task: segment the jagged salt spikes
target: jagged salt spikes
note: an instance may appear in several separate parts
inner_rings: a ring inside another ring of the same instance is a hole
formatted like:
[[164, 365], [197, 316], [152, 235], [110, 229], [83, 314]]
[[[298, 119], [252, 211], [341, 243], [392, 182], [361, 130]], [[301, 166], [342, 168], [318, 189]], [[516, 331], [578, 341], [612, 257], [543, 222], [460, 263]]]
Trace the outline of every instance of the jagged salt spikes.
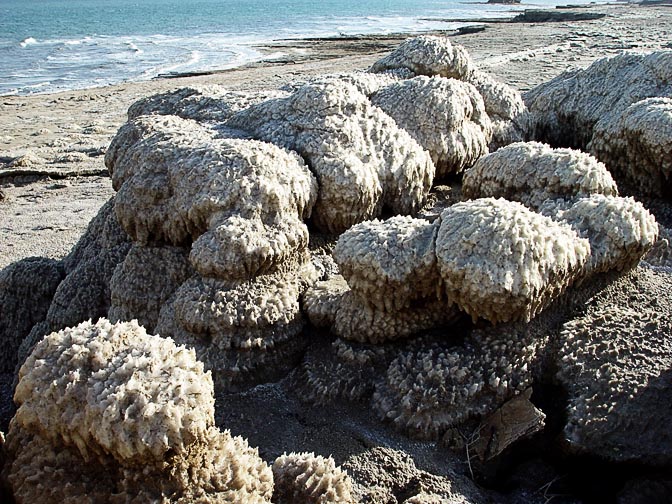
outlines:
[[492, 127], [484, 106], [482, 98], [474, 87], [467, 83], [441, 77], [428, 77], [422, 76], [392, 84], [382, 88], [371, 97], [372, 103], [377, 106], [394, 119], [399, 126], [404, 129], [424, 148], [429, 152], [436, 167], [436, 177], [441, 178], [453, 173], [459, 173], [489, 151], [488, 147], [492, 134]]
[[596, 124], [591, 142], [588, 146], [590, 152], [606, 164], [614, 176], [647, 195], [664, 196], [670, 192], [670, 175], [672, 171], [672, 98], [651, 98], [632, 104], [620, 114], [607, 116]]
[[203, 364], [197, 361], [193, 350], [175, 346], [172, 341], [149, 335], [135, 322], [112, 325], [105, 318], [94, 324], [89, 322], [48, 335], [37, 346], [21, 368], [15, 399], [19, 406], [15, 419], [23, 428], [39, 433], [47, 438], [61, 438], [74, 441], [84, 458], [88, 458], [91, 451], [104, 450], [121, 462], [135, 457], [161, 459], [168, 450], [179, 452], [213, 425], [214, 407], [211, 375], [203, 371]]
[[457, 204], [443, 211], [436, 243], [436, 251], [439, 269], [448, 301], [455, 303], [474, 318], [482, 317], [494, 323], [520, 319], [529, 320], [542, 310], [577, 278], [590, 254], [589, 240], [581, 238], [568, 225], [559, 223], [529, 210], [521, 204], [500, 199], [485, 198]]
[[292, 453], [284, 454], [276, 459], [272, 467], [275, 485], [273, 497], [276, 504], [291, 504], [295, 503], [316, 504], [354, 504], [355, 500], [352, 494], [352, 481], [346, 472], [336, 465], [332, 457], [327, 458], [313, 453]]
[[490, 197], [500, 197], [520, 202], [534, 210], [538, 210], [546, 200], [566, 199], [593, 194], [602, 194], [613, 197], [618, 194], [617, 186], [605, 165], [589, 155], [572, 149], [552, 149], [547, 145], [535, 142], [510, 144], [480, 159], [464, 174], [462, 192], [464, 197], [472, 199]]

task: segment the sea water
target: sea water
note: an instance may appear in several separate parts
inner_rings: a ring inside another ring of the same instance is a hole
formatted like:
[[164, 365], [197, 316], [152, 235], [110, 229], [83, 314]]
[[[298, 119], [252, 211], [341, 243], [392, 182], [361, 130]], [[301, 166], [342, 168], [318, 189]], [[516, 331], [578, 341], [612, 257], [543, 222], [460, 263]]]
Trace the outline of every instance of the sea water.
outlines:
[[161, 74], [195, 72], [231, 68], [265, 58], [281, 57], [281, 54], [263, 55], [254, 47], [278, 39], [407, 32], [414, 33], [437, 29], [455, 29], [455, 23], [449, 24], [439, 19], [510, 16], [512, 9], [551, 6], [563, 2], [554, 0], [536, 0], [534, 4], [524, 4], [515, 7], [480, 3], [463, 3], [451, 0], [0, 0], [0, 95], [41, 93], [101, 86], [125, 81], [150, 79]]

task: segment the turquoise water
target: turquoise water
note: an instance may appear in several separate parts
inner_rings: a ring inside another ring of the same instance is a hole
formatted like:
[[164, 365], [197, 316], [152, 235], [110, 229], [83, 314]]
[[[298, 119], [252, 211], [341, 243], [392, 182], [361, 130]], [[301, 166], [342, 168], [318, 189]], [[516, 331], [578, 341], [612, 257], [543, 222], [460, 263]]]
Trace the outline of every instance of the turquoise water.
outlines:
[[[0, 95], [39, 93], [104, 85], [130, 80], [148, 79], [162, 73], [199, 71], [234, 67], [263, 58], [253, 45], [276, 39], [400, 32], [420, 32], [435, 29], [451, 29], [455, 26], [425, 18], [470, 18], [508, 15], [512, 7], [437, 0], [73, 0], [0, 0]], [[553, 0], [541, 0], [518, 8], [562, 4]]]

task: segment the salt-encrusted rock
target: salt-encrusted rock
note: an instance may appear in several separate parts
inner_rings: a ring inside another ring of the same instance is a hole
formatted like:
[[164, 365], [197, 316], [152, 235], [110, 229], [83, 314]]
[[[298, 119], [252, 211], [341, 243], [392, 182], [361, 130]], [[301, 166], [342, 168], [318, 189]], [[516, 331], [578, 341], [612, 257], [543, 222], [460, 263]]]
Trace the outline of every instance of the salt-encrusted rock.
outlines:
[[514, 325], [508, 325], [493, 329], [475, 330], [461, 345], [452, 347], [445, 344], [419, 344], [417, 348], [400, 354], [390, 365], [382, 382], [377, 385], [373, 398], [374, 407], [382, 418], [393, 422], [396, 427], [414, 437], [425, 439], [437, 439], [449, 428], [470, 419], [490, 413], [513, 396], [524, 391], [532, 384], [533, 374], [548, 339]]
[[397, 126], [393, 119], [371, 104], [367, 97], [350, 84], [335, 81], [322, 84], [307, 84], [286, 98], [267, 101], [238, 113], [227, 122], [228, 126], [248, 132], [255, 137], [296, 151], [305, 158], [319, 183], [319, 193], [313, 214], [313, 223], [322, 231], [339, 234], [358, 222], [378, 217], [385, 206], [394, 214], [412, 214], [421, 207], [432, 183], [435, 169], [430, 157], [411, 137], [408, 133]]
[[531, 211], [519, 203], [498, 199], [486, 198], [456, 204], [443, 211], [436, 243], [437, 260], [446, 296], [474, 319], [481, 317], [495, 323], [521, 319], [530, 320], [560, 294], [577, 278], [590, 255], [589, 240], [580, 237], [568, 225], [559, 223]]
[[436, 298], [417, 303], [407, 308], [390, 311], [378, 309], [368, 304], [366, 300], [352, 291], [348, 291], [342, 295], [335, 314], [332, 331], [337, 335], [348, 340], [366, 343], [382, 343], [407, 338], [430, 329], [450, 324], [460, 319], [460, 311], [455, 307], [446, 306], [445, 301]]
[[305, 81], [294, 81], [283, 86], [281, 89], [290, 92], [295, 92], [303, 86], [307, 84], [326, 84], [336, 81], [353, 85], [362, 93], [368, 97], [372, 95], [382, 88], [406, 78], [411, 78], [415, 75], [409, 70], [397, 72], [374, 73], [358, 71], [346, 73], [327, 74], [310, 78]]
[[488, 152], [488, 144], [491, 138], [492, 127], [481, 97], [472, 85], [453, 79], [421, 76], [385, 86], [371, 96], [371, 102], [393, 118], [398, 125], [405, 130], [425, 149], [429, 152], [436, 167], [436, 177], [440, 178], [450, 174], [460, 172]]
[[591, 275], [613, 269], [621, 271], [634, 267], [640, 260], [657, 242], [659, 229], [655, 217], [640, 203], [629, 197], [607, 196], [595, 194], [591, 196], [579, 198], [573, 202], [549, 201], [541, 207], [541, 212], [555, 220], [567, 223], [581, 236], [588, 239], [590, 243], [590, 258], [585, 266], [585, 275]]
[[3, 472], [19, 502], [75, 502], [98, 497], [105, 502], [113, 495], [126, 502], [271, 502], [272, 476], [270, 469], [244, 441], [214, 428], [214, 402], [211, 377], [196, 359], [193, 350], [175, 346], [171, 340], [149, 335], [135, 323], [111, 324], [102, 318], [96, 325], [89, 322], [49, 335], [39, 343], [22, 368], [15, 398], [19, 407], [8, 432], [8, 459]]
[[364, 303], [383, 312], [392, 312], [409, 308], [414, 301], [430, 298], [436, 298], [440, 290], [435, 251], [435, 243], [439, 224], [406, 216], [396, 216], [384, 221], [375, 220], [363, 222], [352, 227], [339, 237], [333, 255], [343, 276], [352, 290], [361, 298]]
[[293, 367], [305, 346], [305, 341], [300, 336], [305, 323], [299, 307], [299, 297], [308, 284], [314, 283], [316, 274], [312, 264], [304, 257], [304, 262], [294, 264], [286, 269], [259, 276], [243, 282], [195, 276], [183, 283], [161, 309], [156, 332], [195, 349], [198, 357], [213, 374], [216, 390], [221, 391], [251, 385], [273, 378]]
[[469, 81], [482, 96], [487, 114], [491, 120], [493, 134], [489, 146], [491, 153], [505, 145], [526, 140], [528, 135], [529, 125], [529, 114], [521, 94], [515, 89], [505, 84], [495, 80], [487, 74], [481, 71], [474, 71]]
[[672, 307], [669, 294], [672, 284], [669, 273], [655, 271], [648, 268], [639, 268], [596, 294], [584, 315], [565, 324], [560, 339], [560, 347], [557, 353], [558, 379], [569, 394], [568, 417], [564, 432], [570, 451], [586, 453], [619, 462], [640, 462], [646, 464], [670, 464], [672, 460], [672, 435], [669, 429], [672, 416]]
[[346, 472], [336, 465], [332, 457], [325, 458], [313, 453], [292, 453], [279, 456], [272, 465], [274, 483], [273, 502], [277, 504], [291, 504], [295, 503], [318, 504], [354, 504], [355, 500], [352, 495], [352, 483]]
[[471, 199], [491, 197], [502, 197], [509, 200], [520, 202], [537, 212], [546, 200], [567, 199], [594, 194], [613, 196], [618, 195], [618, 189], [606, 166], [588, 154], [573, 149], [552, 149], [547, 145], [535, 142], [511, 144], [483, 157], [463, 176], [462, 196]]
[[614, 176], [647, 195], [666, 196], [670, 194], [670, 183], [669, 178], [672, 171], [672, 98], [650, 98], [633, 104], [619, 114], [609, 115], [596, 124], [591, 142], [588, 147], [592, 153], [607, 165]]
[[221, 122], [247, 107], [270, 98], [275, 98], [286, 94], [280, 91], [276, 91], [256, 93], [247, 93], [231, 91], [220, 85], [213, 84], [211, 85], [186, 87], [144, 98], [133, 103], [128, 110], [128, 119], [132, 120], [142, 115], [174, 115], [186, 119], [207, 122]]
[[301, 364], [301, 371], [296, 382], [302, 400], [317, 405], [325, 404], [338, 400], [358, 401], [370, 398], [373, 393], [376, 382], [383, 377], [390, 362], [396, 355], [396, 348], [387, 345], [365, 344], [347, 341], [337, 337], [328, 347], [313, 344], [308, 350]]
[[350, 291], [350, 287], [344, 278], [340, 275], [336, 275], [326, 280], [317, 282], [306, 290], [302, 297], [302, 307], [311, 323], [318, 328], [329, 328], [334, 324], [337, 311], [343, 296], [346, 292]]
[[353, 480], [355, 494], [360, 502], [400, 502], [399, 496], [405, 497], [404, 503], [413, 498], [422, 499], [428, 495], [439, 496], [440, 500], [435, 502], [442, 504], [466, 504], [491, 500], [482, 489], [470, 480], [456, 473], [452, 473], [448, 476], [440, 476], [418, 469], [411, 455], [404, 451], [382, 446], [375, 446], [371, 448], [365, 448], [348, 458], [341, 466], [346, 470]]
[[0, 373], [13, 372], [17, 362], [17, 351], [22, 341], [30, 332], [33, 326], [45, 319], [53, 298], [54, 294], [64, 275], [63, 267], [60, 261], [45, 258], [31, 257], [12, 263], [0, 271], [0, 344], [3, 350], [3, 357], [0, 361]]
[[373, 64], [370, 71], [376, 73], [405, 68], [417, 75], [435, 76], [434, 75], [468, 81], [471, 77], [476, 68], [468, 53], [462, 46], [452, 45], [447, 37], [429, 36], [419, 36], [421, 37], [410, 38], [401, 43], [393, 52]]
[[201, 275], [243, 279], [268, 270], [306, 247], [309, 234], [302, 220], [309, 216], [318, 191], [314, 178], [298, 156], [272, 145], [252, 140], [216, 139], [211, 131], [194, 122], [171, 116], [146, 116], [122, 126], [105, 156], [117, 194], [115, 208], [121, 223], [134, 240], [144, 244], [150, 241], [160, 241], [178, 245], [195, 240], [191, 253], [191, 263]]
[[108, 318], [113, 322], [135, 320], [148, 331], [153, 332], [158, 321], [160, 309], [180, 285], [193, 275], [194, 271], [189, 262], [189, 249], [183, 247], [163, 246], [145, 246], [135, 243], [122, 263], [118, 265], [110, 281], [111, 303]]
[[625, 53], [611, 58], [600, 59], [586, 69], [567, 72], [527, 92], [524, 97], [531, 116], [532, 138], [560, 147], [570, 147], [585, 150], [593, 135], [595, 126], [598, 121], [609, 122], [633, 104], [647, 98], [656, 97], [672, 97], [672, 51], [661, 51], [648, 54]]

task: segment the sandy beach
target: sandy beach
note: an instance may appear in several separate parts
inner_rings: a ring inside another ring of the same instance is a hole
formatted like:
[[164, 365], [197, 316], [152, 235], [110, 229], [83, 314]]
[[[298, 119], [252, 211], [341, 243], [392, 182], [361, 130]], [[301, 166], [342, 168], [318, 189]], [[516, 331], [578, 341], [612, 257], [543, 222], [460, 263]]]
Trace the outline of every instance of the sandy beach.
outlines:
[[[261, 49], [270, 53], [283, 52], [283, 58], [252, 64], [241, 68], [195, 76], [159, 79], [85, 90], [40, 95], [0, 97], [0, 188], [5, 196], [0, 202], [0, 267], [28, 256], [64, 257], [99, 208], [113, 193], [103, 162], [103, 155], [111, 139], [125, 121], [127, 108], [139, 98], [190, 85], [218, 84], [234, 90], [247, 91], [275, 89], [287, 83], [322, 74], [363, 70], [400, 43], [406, 35], [385, 36], [280, 41]], [[534, 23], [474, 23], [485, 26], [485, 31], [462, 35], [450, 30], [451, 43], [463, 45], [481, 69], [521, 91], [525, 91], [570, 69], [587, 66], [595, 59], [624, 52], [644, 52], [669, 46], [672, 35], [672, 10], [669, 6], [598, 5], [578, 10], [605, 13], [605, 18], [589, 21]]]

